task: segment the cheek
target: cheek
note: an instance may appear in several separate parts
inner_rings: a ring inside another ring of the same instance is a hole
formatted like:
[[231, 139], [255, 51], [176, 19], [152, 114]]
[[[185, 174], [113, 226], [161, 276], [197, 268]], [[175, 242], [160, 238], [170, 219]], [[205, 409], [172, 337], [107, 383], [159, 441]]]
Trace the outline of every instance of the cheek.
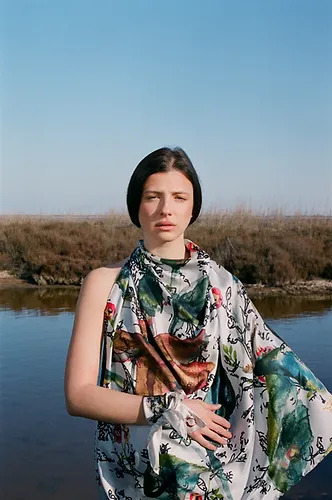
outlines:
[[186, 211], [186, 215], [189, 220], [191, 220], [191, 219], [193, 212], [193, 203], [191, 203], [188, 207]]
[[188, 226], [191, 220], [193, 211], [192, 206], [188, 206], [190, 207], [186, 207], [186, 209], [182, 211], [182, 213], [180, 217], [178, 217], [178, 223], [180, 223], [182, 228], [184, 228]]
[[145, 216], [144, 212], [144, 208], [143, 210], [142, 205], [140, 205], [138, 213], [138, 219], [141, 225], [142, 225], [142, 221], [144, 223]]
[[140, 222], [143, 221], [143, 222], [149, 218], [152, 215], [153, 211], [152, 207], [146, 204], [142, 203], [141, 204], [139, 208], [138, 217]]

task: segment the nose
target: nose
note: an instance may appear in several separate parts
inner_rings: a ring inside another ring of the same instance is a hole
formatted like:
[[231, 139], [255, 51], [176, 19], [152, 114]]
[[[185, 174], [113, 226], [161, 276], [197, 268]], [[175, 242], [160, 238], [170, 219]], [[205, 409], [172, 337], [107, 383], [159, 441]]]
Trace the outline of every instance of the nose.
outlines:
[[164, 197], [161, 199], [160, 210], [160, 214], [163, 216], [171, 215], [171, 208], [170, 199], [169, 201], [168, 197]]

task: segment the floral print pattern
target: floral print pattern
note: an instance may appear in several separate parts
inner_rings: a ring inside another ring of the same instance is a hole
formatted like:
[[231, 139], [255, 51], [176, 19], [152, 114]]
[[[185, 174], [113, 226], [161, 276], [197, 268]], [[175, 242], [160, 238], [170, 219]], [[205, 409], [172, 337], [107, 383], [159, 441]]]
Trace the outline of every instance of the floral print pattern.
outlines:
[[231, 421], [233, 435], [227, 445], [219, 446], [215, 452], [208, 451], [187, 436], [182, 436], [170, 425], [163, 425], [159, 453], [159, 475], [152, 469], [147, 446], [151, 427], [98, 422], [95, 440], [95, 459], [97, 479], [102, 493], [107, 499], [213, 500], [217, 499], [240, 500], [278, 499], [320, 462], [332, 449], [332, 397], [323, 385], [277, 334], [266, 325], [248, 297], [242, 283], [211, 259], [194, 242], [186, 242], [191, 258], [178, 261], [162, 259], [148, 253], [141, 241], [122, 269], [111, 291], [105, 308], [104, 359], [100, 383], [103, 387], [144, 396], [150, 412], [150, 424], [155, 425], [166, 408], [165, 395], [173, 391], [184, 393], [188, 397], [221, 404], [218, 414]]
[[215, 301], [216, 307], [217, 308], [221, 307], [222, 303], [222, 295], [220, 290], [216, 287], [212, 287], [211, 291], [213, 295]]

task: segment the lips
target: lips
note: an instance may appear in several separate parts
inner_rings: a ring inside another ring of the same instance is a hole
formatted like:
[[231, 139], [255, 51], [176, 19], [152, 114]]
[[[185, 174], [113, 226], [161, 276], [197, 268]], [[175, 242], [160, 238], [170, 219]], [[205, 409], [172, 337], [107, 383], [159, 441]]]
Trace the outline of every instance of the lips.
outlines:
[[175, 224], [168, 222], [159, 222], [161, 223], [157, 223], [156, 226], [159, 227], [174, 227], [175, 225]]

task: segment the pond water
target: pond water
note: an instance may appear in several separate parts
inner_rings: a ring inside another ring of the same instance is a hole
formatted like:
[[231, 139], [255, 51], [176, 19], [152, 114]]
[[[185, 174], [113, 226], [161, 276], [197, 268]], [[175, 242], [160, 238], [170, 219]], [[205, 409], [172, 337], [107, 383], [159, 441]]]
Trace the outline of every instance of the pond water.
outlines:
[[[63, 373], [73, 320], [73, 313], [78, 293], [77, 289], [38, 289], [18, 287], [0, 289], [0, 365], [1, 425], [0, 429], [1, 493], [4, 500], [33, 499], [90, 500], [97, 498], [93, 462], [93, 437], [95, 422], [83, 419], [70, 417], [66, 412], [63, 391]], [[266, 320], [332, 392], [332, 299], [323, 301], [287, 297], [282, 299], [273, 298], [257, 299], [253, 301]], [[318, 467], [307, 476], [283, 499], [299, 499], [332, 498], [331, 488], [332, 458], [331, 453]]]

